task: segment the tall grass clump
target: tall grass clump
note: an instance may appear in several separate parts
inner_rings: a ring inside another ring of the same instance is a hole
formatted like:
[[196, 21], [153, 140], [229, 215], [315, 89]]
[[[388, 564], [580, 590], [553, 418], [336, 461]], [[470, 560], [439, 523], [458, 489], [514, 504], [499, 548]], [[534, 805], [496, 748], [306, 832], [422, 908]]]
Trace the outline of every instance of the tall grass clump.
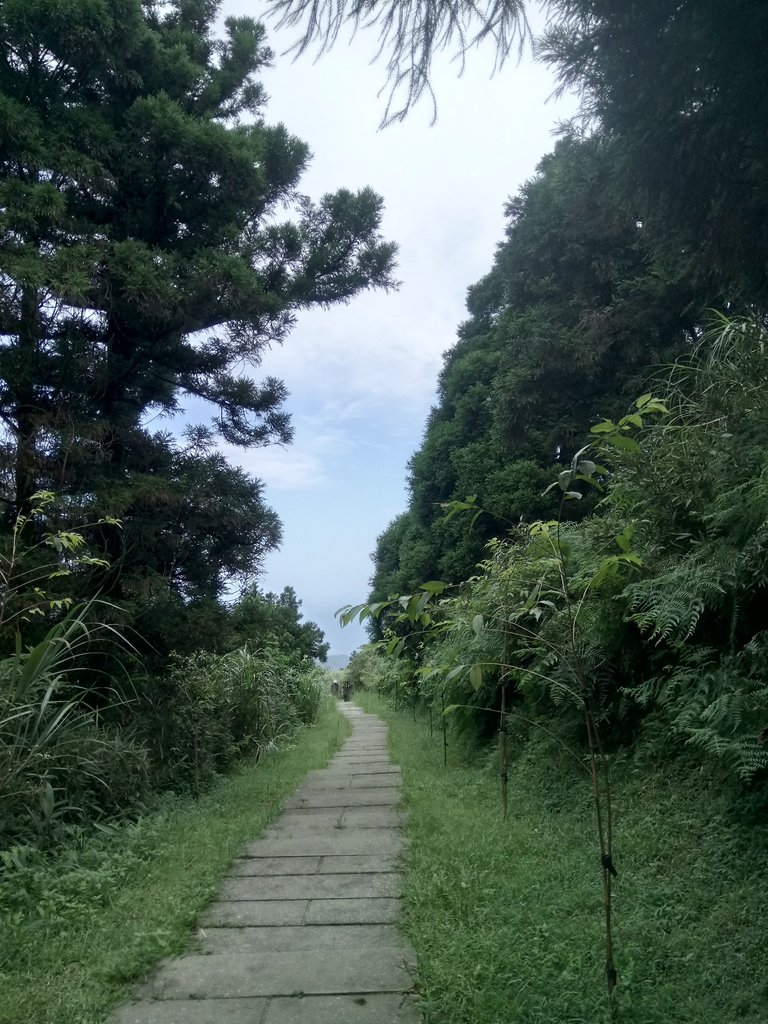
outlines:
[[90, 556], [81, 534], [57, 530], [51, 521], [55, 497], [46, 491], [33, 496], [29, 510], [17, 517], [0, 550], [0, 679], [0, 848], [23, 840], [43, 847], [58, 839], [69, 826], [136, 803], [146, 789], [146, 760], [144, 751], [130, 740], [102, 727], [91, 691], [98, 678], [101, 702], [116, 699], [95, 666], [105, 660], [116, 667], [131, 647], [114, 627], [98, 619], [107, 606], [94, 599], [78, 605], [64, 590], [74, 577], [104, 566], [103, 561]]
[[121, 610], [95, 597], [78, 603], [69, 593], [93, 590], [107, 563], [90, 555], [82, 535], [55, 527], [56, 497], [41, 491], [0, 542], [0, 850], [20, 845], [40, 849], [59, 844], [71, 833], [97, 820], [135, 816], [155, 791], [199, 794], [246, 755], [259, 759], [316, 719], [322, 701], [322, 672], [308, 659], [272, 645], [244, 646], [223, 655], [204, 651], [171, 658], [165, 669], [149, 677], [143, 670], [136, 650], [117, 626]]
[[148, 751], [154, 783], [158, 788], [198, 792], [219, 774], [231, 768], [245, 754], [259, 758], [293, 736], [300, 727], [311, 723], [317, 716], [323, 696], [322, 672], [311, 662], [268, 648], [257, 652], [246, 646], [223, 656], [204, 652], [172, 659], [168, 672], [159, 678], [143, 677], [135, 681], [136, 705], [130, 709], [136, 735]]

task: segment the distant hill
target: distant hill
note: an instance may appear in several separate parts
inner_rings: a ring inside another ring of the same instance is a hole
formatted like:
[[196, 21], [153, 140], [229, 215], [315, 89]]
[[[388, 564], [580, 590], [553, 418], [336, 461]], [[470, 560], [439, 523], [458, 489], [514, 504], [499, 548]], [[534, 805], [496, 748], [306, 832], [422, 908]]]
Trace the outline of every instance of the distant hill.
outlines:
[[330, 654], [323, 666], [331, 670], [340, 670], [346, 668], [349, 662], [350, 655], [346, 654]]

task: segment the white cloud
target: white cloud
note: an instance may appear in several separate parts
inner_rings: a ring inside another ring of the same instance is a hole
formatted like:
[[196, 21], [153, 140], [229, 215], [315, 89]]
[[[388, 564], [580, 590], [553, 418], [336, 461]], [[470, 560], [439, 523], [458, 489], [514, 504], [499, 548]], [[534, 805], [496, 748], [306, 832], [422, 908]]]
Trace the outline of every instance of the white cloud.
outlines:
[[247, 451], [221, 446], [222, 450], [230, 462], [238, 465], [267, 484], [270, 489], [285, 490], [311, 490], [326, 484], [328, 479], [320, 453], [310, 450], [302, 451], [296, 444], [286, 449], [273, 447], [256, 449]]

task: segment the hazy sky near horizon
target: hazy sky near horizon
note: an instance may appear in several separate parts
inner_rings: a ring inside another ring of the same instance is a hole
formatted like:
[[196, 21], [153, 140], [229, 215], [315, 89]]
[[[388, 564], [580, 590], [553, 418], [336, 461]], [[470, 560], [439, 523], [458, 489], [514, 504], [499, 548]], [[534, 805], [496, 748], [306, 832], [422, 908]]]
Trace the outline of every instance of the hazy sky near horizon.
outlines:
[[[362, 31], [353, 39], [340, 39], [335, 48], [316, 62], [309, 53], [294, 61], [280, 55], [295, 39], [268, 24], [268, 43], [276, 53], [275, 66], [262, 75], [269, 98], [266, 121], [280, 122], [310, 145], [314, 157], [299, 190], [315, 199], [338, 188], [372, 186], [384, 199], [383, 234], [399, 244], [397, 276], [402, 283], [397, 293], [368, 293], [341, 307], [304, 313], [284, 345], [268, 352], [256, 375], [274, 374], [286, 381], [296, 438], [291, 447], [227, 451], [229, 458], [266, 482], [266, 498], [284, 523], [282, 550], [268, 557], [261, 588], [278, 592], [290, 584], [302, 600], [304, 616], [322, 626], [336, 654], [349, 653], [366, 641], [365, 631], [352, 625], [341, 631], [333, 616], [339, 606], [366, 600], [376, 537], [407, 505], [406, 478], [408, 459], [421, 442], [444, 352], [454, 343], [456, 328], [465, 317], [466, 288], [490, 270], [496, 244], [504, 238], [504, 203], [534, 171], [540, 158], [554, 147], [553, 127], [576, 111], [574, 98], [550, 99], [555, 84], [550, 73], [527, 57], [491, 78], [493, 50], [472, 52], [462, 78], [446, 54], [436, 61], [434, 82], [438, 103], [438, 121], [431, 126], [432, 106], [423, 101], [400, 123], [378, 131], [384, 107], [384, 66], [369, 63], [376, 50], [376, 36]], [[222, 14], [261, 16], [264, 8], [246, 0], [223, 0]]]

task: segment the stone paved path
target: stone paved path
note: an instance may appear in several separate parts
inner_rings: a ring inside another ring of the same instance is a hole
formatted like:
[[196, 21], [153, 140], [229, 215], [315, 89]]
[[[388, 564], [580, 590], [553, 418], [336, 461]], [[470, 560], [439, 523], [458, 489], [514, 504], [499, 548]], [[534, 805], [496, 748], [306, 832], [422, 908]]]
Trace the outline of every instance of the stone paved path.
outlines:
[[110, 1018], [110, 1024], [416, 1024], [421, 1017], [409, 992], [415, 955], [395, 926], [399, 914], [400, 880], [397, 861], [402, 849], [399, 770], [388, 758], [385, 723], [351, 704], [341, 704], [341, 711], [352, 721], [353, 733], [326, 769], [311, 772], [261, 838], [247, 844], [222, 885], [218, 900], [209, 906], [202, 919], [198, 950], [167, 962], [146, 985], [140, 1001], [121, 1007]]

